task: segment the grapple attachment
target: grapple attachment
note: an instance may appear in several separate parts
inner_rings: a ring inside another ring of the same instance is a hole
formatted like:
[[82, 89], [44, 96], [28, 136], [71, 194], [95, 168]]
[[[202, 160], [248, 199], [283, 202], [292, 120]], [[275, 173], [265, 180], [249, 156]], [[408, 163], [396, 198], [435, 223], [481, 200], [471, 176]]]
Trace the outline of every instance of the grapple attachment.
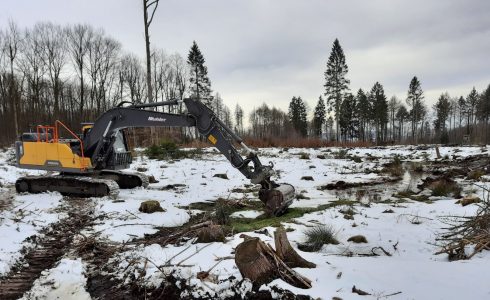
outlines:
[[259, 194], [259, 199], [265, 204], [266, 210], [269, 214], [273, 214], [275, 216], [279, 216], [285, 213], [286, 209], [291, 205], [294, 199], [295, 195], [295, 190], [293, 186], [289, 184], [277, 184], [273, 183], [271, 188], [264, 188], [260, 189]]

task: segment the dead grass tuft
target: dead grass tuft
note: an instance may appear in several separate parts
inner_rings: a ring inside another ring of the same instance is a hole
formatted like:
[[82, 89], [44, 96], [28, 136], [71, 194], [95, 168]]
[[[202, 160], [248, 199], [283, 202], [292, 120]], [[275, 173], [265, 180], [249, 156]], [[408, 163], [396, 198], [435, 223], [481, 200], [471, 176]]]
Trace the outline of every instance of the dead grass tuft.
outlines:
[[435, 196], [448, 196], [452, 195], [455, 198], [460, 198], [462, 189], [454, 180], [447, 178], [441, 178], [437, 180], [436, 180], [429, 185], [429, 189], [432, 191], [432, 195]]
[[473, 170], [468, 173], [467, 178], [469, 180], [473, 180], [477, 181], [481, 179], [480, 178], [486, 174], [484, 170], [478, 169], [474, 170]]
[[336, 233], [332, 226], [323, 225], [319, 225], [312, 228], [307, 229], [304, 233], [306, 236], [306, 242], [298, 246], [299, 250], [310, 252], [316, 252], [321, 250], [324, 245], [331, 244], [335, 245], [340, 244], [336, 238]]
[[387, 173], [394, 177], [400, 177], [403, 175], [404, 171], [404, 170], [401, 159], [399, 156], [395, 156], [392, 161], [386, 164], [383, 169], [382, 172]]

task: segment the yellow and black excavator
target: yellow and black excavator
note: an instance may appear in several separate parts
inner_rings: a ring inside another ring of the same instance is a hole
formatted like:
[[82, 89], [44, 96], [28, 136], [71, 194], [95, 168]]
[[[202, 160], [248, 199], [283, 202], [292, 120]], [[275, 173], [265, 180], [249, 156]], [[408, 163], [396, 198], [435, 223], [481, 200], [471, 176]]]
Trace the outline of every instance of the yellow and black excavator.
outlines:
[[[268, 212], [277, 216], [283, 214], [294, 199], [295, 190], [291, 184], [278, 184], [270, 179], [274, 174], [273, 165], [262, 165], [256, 153], [244, 144], [243, 140], [224, 124], [213, 112], [199, 100], [187, 98], [183, 100], [166, 101], [147, 104], [136, 104], [124, 102], [102, 114], [94, 123], [84, 123], [80, 134], [75, 134], [59, 120], [52, 126], [36, 125], [36, 132], [23, 133], [15, 145], [18, 168], [54, 171], [55, 175], [21, 177], [16, 182], [15, 186], [18, 193], [38, 193], [48, 191], [57, 191], [64, 195], [82, 197], [117, 196], [119, 188], [128, 189], [140, 186], [148, 187], [148, 177], [140, 173], [130, 173], [119, 171], [130, 167], [132, 156], [128, 148], [127, 138], [123, 129], [143, 127], [196, 127], [199, 133], [203, 136], [227, 158], [232, 165], [254, 184], [260, 184], [259, 197]], [[149, 109], [161, 106], [178, 105], [183, 103], [187, 109], [186, 114], [174, 114], [155, 111]], [[246, 151], [246, 158], [242, 157], [234, 146], [234, 142], [239, 145]], [[61, 130], [70, 133], [71, 138], [60, 138]]]

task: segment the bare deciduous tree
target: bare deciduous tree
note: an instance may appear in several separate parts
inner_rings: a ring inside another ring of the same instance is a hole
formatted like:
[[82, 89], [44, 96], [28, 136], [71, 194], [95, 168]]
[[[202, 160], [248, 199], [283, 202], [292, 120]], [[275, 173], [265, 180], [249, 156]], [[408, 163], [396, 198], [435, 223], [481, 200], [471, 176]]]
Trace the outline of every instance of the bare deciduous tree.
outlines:
[[49, 77], [53, 94], [54, 118], [60, 118], [60, 96], [62, 88], [61, 73], [66, 63], [66, 51], [67, 47], [66, 40], [66, 32], [59, 25], [55, 25], [51, 23], [41, 23], [36, 25], [38, 34], [40, 35], [41, 51], [42, 51], [40, 56], [44, 64], [47, 68], [47, 72]]
[[81, 25], [79, 24], [74, 26], [69, 29], [68, 39], [69, 43], [69, 48], [72, 60], [79, 77], [79, 86], [80, 92], [79, 97], [79, 101], [80, 117], [82, 121], [84, 119], [85, 101], [85, 91], [84, 74], [84, 70], [86, 63], [86, 56], [91, 40], [93, 36], [93, 30], [90, 26], [86, 25]]
[[[144, 25], [145, 33], [146, 56], [147, 76], [146, 80], [147, 82], [147, 90], [149, 102], [153, 102], [153, 95], [151, 69], [151, 60], [149, 32], [149, 28], [152, 22], [157, 8], [160, 0], [143, 0]], [[150, 15], [147, 11], [151, 10]]]
[[14, 94], [16, 89], [14, 75], [14, 62], [17, 56], [21, 42], [21, 35], [19, 31], [18, 26], [10, 19], [7, 30], [4, 35], [3, 51], [8, 59], [10, 68], [9, 87], [9, 93], [10, 101], [12, 109], [13, 117], [14, 121], [15, 135], [19, 135], [18, 115], [18, 111], [19, 99]]

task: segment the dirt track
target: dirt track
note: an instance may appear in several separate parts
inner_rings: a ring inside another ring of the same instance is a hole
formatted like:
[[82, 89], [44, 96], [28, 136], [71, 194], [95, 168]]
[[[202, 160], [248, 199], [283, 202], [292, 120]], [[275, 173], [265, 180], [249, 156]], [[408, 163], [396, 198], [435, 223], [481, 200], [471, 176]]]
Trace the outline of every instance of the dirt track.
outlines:
[[43, 270], [52, 268], [55, 264], [63, 255], [69, 251], [74, 236], [87, 226], [91, 220], [90, 213], [90, 202], [86, 199], [70, 199], [65, 201], [68, 216], [41, 232], [44, 236], [38, 239], [34, 239], [35, 247], [31, 250], [27, 250], [23, 259], [4, 277], [0, 281], [0, 299], [18, 299], [26, 292], [30, 290], [35, 280], [40, 277]]

